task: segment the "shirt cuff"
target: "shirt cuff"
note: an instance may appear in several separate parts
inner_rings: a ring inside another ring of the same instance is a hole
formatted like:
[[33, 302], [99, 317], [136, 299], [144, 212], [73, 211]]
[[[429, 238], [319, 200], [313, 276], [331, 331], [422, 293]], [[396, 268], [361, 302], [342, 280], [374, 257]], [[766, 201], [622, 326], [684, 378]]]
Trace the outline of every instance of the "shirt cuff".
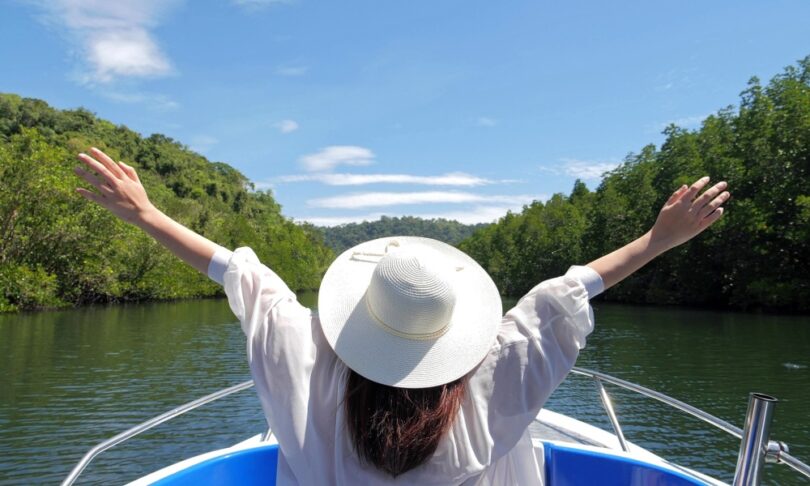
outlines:
[[571, 266], [567, 272], [566, 276], [579, 280], [584, 286], [588, 294], [588, 298], [591, 299], [595, 297], [604, 291], [604, 284], [600, 274], [590, 267], [586, 266]]
[[208, 266], [207, 274], [209, 278], [221, 285], [224, 285], [224, 275], [227, 268], [233, 252], [223, 247], [218, 246], [211, 259]]

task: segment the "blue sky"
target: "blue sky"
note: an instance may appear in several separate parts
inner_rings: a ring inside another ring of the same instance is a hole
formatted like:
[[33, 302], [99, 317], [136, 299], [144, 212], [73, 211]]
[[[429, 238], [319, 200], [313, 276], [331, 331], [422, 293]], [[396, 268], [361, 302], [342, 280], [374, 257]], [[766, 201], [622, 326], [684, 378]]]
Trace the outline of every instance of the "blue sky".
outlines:
[[378, 218], [380, 214], [454, 218], [467, 223], [493, 220], [510, 210], [557, 192], [568, 193], [577, 177], [596, 188], [600, 174], [648, 143], [661, 144], [663, 127], [671, 122], [694, 129], [705, 116], [736, 102], [753, 74], [765, 81], [810, 52], [810, 1], [569, 2], [444, 0], [406, 2], [283, 0], [156, 1], [152, 0], [0, 0], [0, 91], [43, 99], [59, 108], [85, 107], [102, 117], [145, 134], [164, 133], [212, 159], [232, 164], [262, 188], [271, 188], [288, 216], [324, 225]]

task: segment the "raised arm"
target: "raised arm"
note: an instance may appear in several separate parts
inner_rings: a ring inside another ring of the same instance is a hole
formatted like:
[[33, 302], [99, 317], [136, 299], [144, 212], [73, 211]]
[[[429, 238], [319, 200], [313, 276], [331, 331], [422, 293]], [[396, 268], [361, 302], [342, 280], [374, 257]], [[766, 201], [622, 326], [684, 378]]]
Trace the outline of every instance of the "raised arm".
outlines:
[[673, 193], [662, 209], [652, 229], [636, 240], [613, 252], [589, 263], [587, 266], [599, 273], [606, 289], [618, 283], [664, 252], [686, 242], [700, 233], [720, 218], [723, 213], [722, 204], [730, 197], [726, 182], [720, 182], [700, 195], [700, 191], [709, 183], [709, 176], [700, 179], [690, 186], [683, 186]]
[[77, 192], [86, 198], [101, 205], [123, 220], [141, 228], [185, 262], [204, 274], [208, 273], [209, 262], [219, 246], [170, 218], [152, 205], [136, 172], [132, 167], [122, 162], [116, 162], [100, 150], [92, 148], [89, 155], [82, 153], [78, 157], [88, 168], [78, 167], [74, 171], [99, 192], [95, 192], [82, 188], [77, 188]]

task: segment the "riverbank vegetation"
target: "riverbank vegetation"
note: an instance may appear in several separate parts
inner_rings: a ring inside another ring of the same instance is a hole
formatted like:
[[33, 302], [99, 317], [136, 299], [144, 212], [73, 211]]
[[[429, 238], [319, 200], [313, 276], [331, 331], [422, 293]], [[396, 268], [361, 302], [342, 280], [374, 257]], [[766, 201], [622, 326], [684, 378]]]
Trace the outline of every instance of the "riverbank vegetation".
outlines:
[[810, 115], [810, 56], [763, 85], [754, 77], [741, 95], [739, 108], [728, 107], [705, 119], [697, 131], [670, 126], [665, 130], [666, 140], [659, 149], [651, 144], [626, 157], [623, 164], [607, 174], [594, 192], [578, 181], [569, 195], [557, 194], [545, 202], [534, 202], [518, 214], [508, 214], [495, 225], [480, 230], [459, 245], [485, 267], [506, 295], [521, 295], [541, 280], [564, 273], [570, 264], [588, 261], [610, 251], [649, 230], [659, 210], [674, 189], [707, 174], [715, 181], [728, 180], [732, 198], [722, 219], [703, 235], [668, 253], [606, 294], [604, 299], [632, 303], [687, 304], [745, 309], [754, 308], [805, 312], [810, 311]]
[[281, 214], [281, 208], [270, 192], [253, 190], [252, 184], [237, 170], [224, 163], [212, 163], [172, 139], [159, 134], [143, 137], [126, 127], [105, 121], [82, 109], [61, 111], [51, 108], [44, 101], [0, 93], [0, 312], [107, 302], [182, 298], [218, 295], [220, 288], [179, 260], [138, 229], [123, 223], [106, 211], [82, 199], [74, 190], [81, 182], [72, 171], [78, 163], [74, 155], [94, 145], [136, 168], [154, 204], [172, 217], [221, 244], [232, 248], [248, 245], [294, 289], [315, 289], [334, 253], [322, 243], [322, 235], [312, 226], [296, 224]]
[[439, 218], [435, 219], [425, 219], [411, 216], [397, 217], [382, 216], [379, 220], [359, 223], [352, 223], [331, 227], [319, 227], [323, 234], [325, 243], [337, 254], [364, 241], [388, 236], [401, 235], [418, 236], [436, 239], [452, 245], [456, 245], [473, 234], [477, 230], [488, 226], [488, 224], [465, 225], [456, 221]]

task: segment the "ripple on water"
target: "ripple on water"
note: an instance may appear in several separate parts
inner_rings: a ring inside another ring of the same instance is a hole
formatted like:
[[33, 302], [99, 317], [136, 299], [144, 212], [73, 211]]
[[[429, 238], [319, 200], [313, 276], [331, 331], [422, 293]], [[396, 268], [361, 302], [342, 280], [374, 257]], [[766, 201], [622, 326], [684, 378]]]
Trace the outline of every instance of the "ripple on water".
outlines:
[[[5, 356], [0, 368], [0, 476], [5, 484], [57, 483], [90, 447], [134, 425], [188, 401], [249, 378], [243, 336], [225, 301], [212, 300], [92, 309], [0, 317], [0, 356]], [[798, 317], [775, 317], [672, 309], [624, 307], [600, 304], [596, 310], [597, 326], [577, 364], [618, 376], [664, 392], [739, 425], [746, 411], [748, 391], [763, 391], [781, 398], [774, 419], [774, 436], [789, 443], [797, 457], [810, 460], [810, 373], [805, 373], [810, 339], [810, 319]], [[262, 431], [266, 424], [253, 390], [246, 390], [162, 425], [101, 455], [82, 477], [86, 484], [119, 484], [189, 456], [229, 445]], [[735, 440], [659, 403], [607, 386], [628, 439], [669, 459], [730, 481], [738, 446]], [[551, 397], [548, 407], [608, 430], [612, 430], [590, 380], [572, 375]], [[767, 484], [799, 484], [795, 476], [768, 465]], [[791, 333], [778, 332], [791, 325]]]

